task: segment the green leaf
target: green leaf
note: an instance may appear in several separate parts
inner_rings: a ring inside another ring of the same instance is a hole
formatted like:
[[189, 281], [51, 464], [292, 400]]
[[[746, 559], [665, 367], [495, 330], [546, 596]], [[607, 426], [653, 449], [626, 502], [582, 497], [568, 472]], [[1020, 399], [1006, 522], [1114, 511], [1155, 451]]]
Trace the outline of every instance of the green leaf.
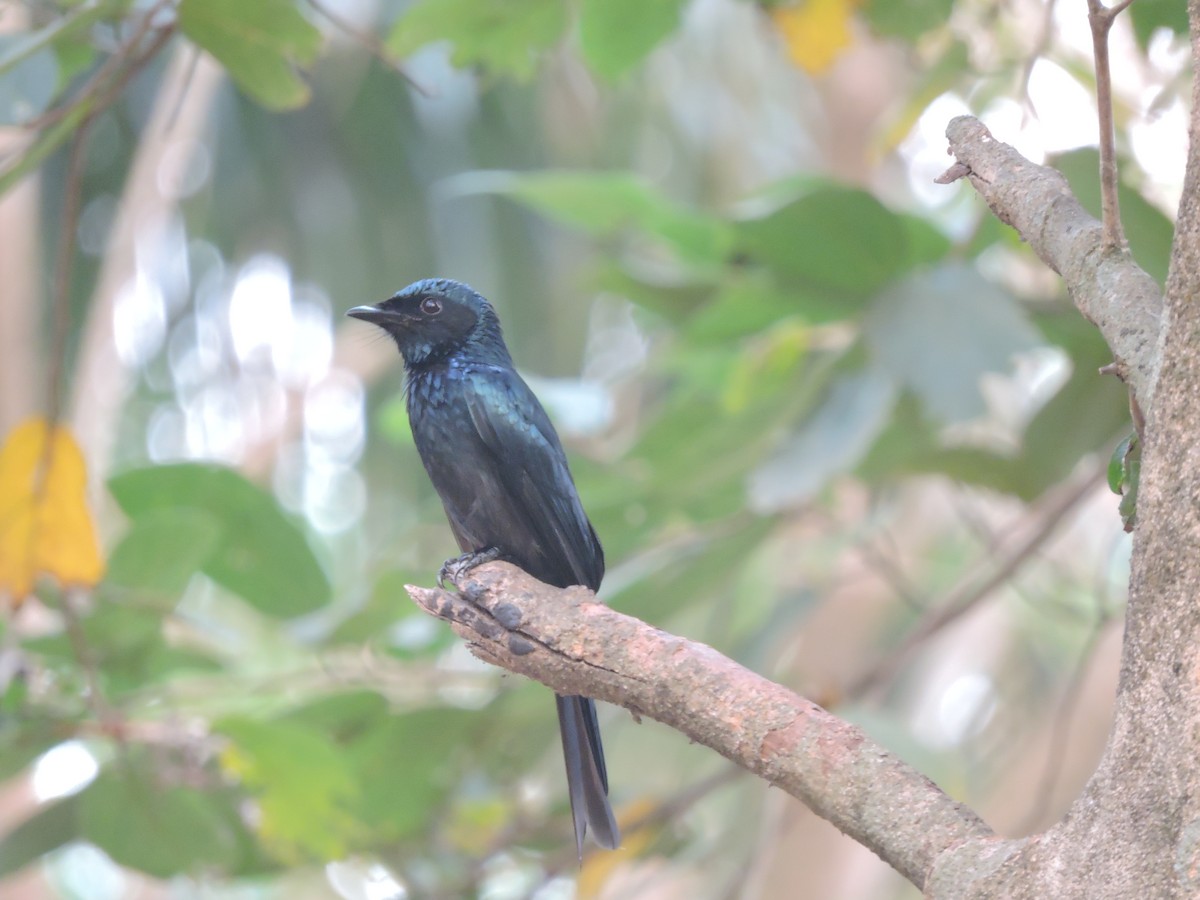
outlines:
[[920, 403], [911, 391], [903, 391], [895, 405], [890, 422], [855, 469], [855, 473], [869, 483], [881, 483], [914, 471], [921, 471], [918, 461], [930, 458], [939, 448], [936, 430], [922, 410]]
[[0, 780], [7, 780], [19, 772], [47, 751], [63, 741], [64, 735], [71, 733], [75, 725], [61, 708], [52, 713], [30, 705], [26, 688], [27, 675], [21, 674], [14, 677], [3, 697], [4, 705], [0, 709]]
[[1186, 36], [1189, 30], [1186, 3], [1182, 0], [1140, 0], [1129, 8], [1128, 14], [1132, 16], [1133, 29], [1140, 48], [1145, 51], [1154, 32], [1159, 28], [1167, 28], [1178, 36]]
[[185, 35], [221, 62], [242, 91], [270, 110], [286, 110], [304, 105], [311, 95], [307, 84], [297, 76], [296, 67], [310, 66], [317, 58], [322, 42], [320, 31], [307, 20], [292, 0], [181, 0], [178, 11], [179, 26]]
[[496, 184], [496, 192], [506, 194], [563, 223], [596, 235], [612, 234], [624, 227], [635, 225], [646, 215], [654, 200], [649, 189], [637, 176], [627, 172], [548, 171], [529, 174], [512, 174]]
[[79, 837], [79, 808], [83, 794], [74, 794], [60, 800], [41, 805], [30, 817], [25, 819], [0, 839], [0, 880]]
[[1036, 461], [1030, 464], [1026, 455], [1001, 455], [995, 452], [974, 447], [944, 447], [940, 438], [940, 427], [929, 418], [912, 392], [904, 392], [896, 405], [891, 422], [856, 469], [858, 475], [870, 483], [889, 483], [900, 477], [918, 474], [936, 474], [958, 481], [1016, 495], [1031, 501], [1044, 489], [1043, 470]]
[[[752, 404], [736, 414], [724, 410], [716, 399], [710, 400], [697, 396], [662, 415], [645, 433], [629, 454], [625, 463], [633, 472], [640, 472], [644, 482], [631, 481], [641, 503], [672, 512], [676, 516], [690, 515], [701, 521], [735, 512], [744, 502], [744, 474], [762, 455], [778, 422], [788, 416], [787, 405], [776, 402], [774, 396], [767, 398], [755, 397]], [[616, 545], [627, 539], [627, 535], [614, 535], [609, 539]]]
[[146, 656], [141, 667], [142, 679], [133, 686], [134, 691], [144, 688], [148, 682], [163, 680], [179, 672], [195, 673], [199, 672], [210, 673], [221, 671], [223, 667], [219, 661], [211, 655], [200, 650], [190, 648], [170, 646], [164, 643], [152, 649]]
[[1126, 479], [1126, 487], [1118, 508], [1125, 532], [1131, 532], [1136, 524], [1136, 510], [1140, 478], [1140, 445], [1135, 444], [1125, 459]]
[[364, 689], [345, 691], [317, 698], [291, 711], [279, 720], [296, 723], [327, 736], [340, 744], [350, 742], [386, 718], [389, 708], [386, 698], [378, 692]]
[[98, 605], [80, 624], [84, 636], [101, 665], [109, 660], [140, 656], [161, 640], [162, 621], [159, 617], [132, 607], [109, 603]]
[[719, 344], [760, 332], [789, 317], [798, 315], [809, 321], [807, 298], [799, 299], [794, 294], [779, 287], [768, 273], [738, 271], [726, 278], [717, 295], [691, 318], [687, 325], [686, 332], [690, 339], [698, 344], [714, 343]]
[[1068, 379], [1053, 397], [1048, 400], [1029, 422], [1022, 437], [1021, 464], [1025, 485], [1018, 493], [1030, 499], [1067, 477], [1085, 454], [1102, 452], [1129, 426], [1128, 392], [1117, 379], [1099, 375], [1097, 369], [1112, 360], [1111, 352], [1095, 327], [1070, 309], [1060, 314], [1040, 316], [1037, 323], [1045, 336], [1063, 348], [1071, 358], [1072, 370]]
[[906, 0], [900, 3], [893, 0], [867, 0], [863, 8], [863, 12], [872, 29], [880, 35], [901, 38], [911, 43], [915, 42], [930, 30], [946, 27], [954, 0]]
[[550, 171], [527, 174], [503, 173], [480, 173], [489, 191], [508, 195], [561, 222], [599, 236], [615, 235], [627, 228], [634, 228], [660, 240], [676, 251], [681, 259], [700, 265], [711, 265], [722, 261], [731, 246], [731, 233], [726, 223], [713, 217], [681, 208], [629, 172], [594, 172]]
[[220, 524], [221, 540], [202, 565], [202, 571], [219, 584], [237, 594], [266, 614], [279, 617], [295, 616], [315, 610], [328, 602], [331, 593], [329, 582], [300, 529], [280, 509], [274, 498], [229, 468], [205, 464], [184, 463], [133, 470], [110, 479], [109, 488], [124, 512], [138, 522], [148, 515], [180, 509], [199, 511]]
[[663, 284], [650, 282], [633, 275], [614, 264], [600, 263], [594, 281], [594, 288], [622, 296], [655, 315], [675, 324], [682, 324], [691, 313], [700, 308], [714, 296], [714, 287], [705, 283]]
[[904, 221], [865, 191], [834, 186], [826, 186], [815, 190], [764, 217], [738, 223], [735, 242], [738, 249], [755, 261], [771, 268], [783, 284], [791, 282], [853, 294], [868, 294], [877, 290], [906, 268], [910, 257], [909, 237]]
[[374, 841], [384, 843], [413, 837], [427, 832], [445, 796], [457, 783], [457, 769], [451, 763], [455, 750], [466, 744], [468, 728], [479, 720], [473, 712], [447, 708], [433, 708], [394, 716], [380, 723], [347, 749], [347, 758], [363, 787], [360, 809], [364, 820], [371, 828]]
[[678, 26], [681, 10], [688, 0], [583, 0], [580, 12], [580, 40], [584, 58], [593, 71], [606, 79], [615, 80], [636, 66], [666, 37]]
[[178, 600], [192, 577], [202, 570], [222, 540], [220, 521], [210, 513], [200, 509], [182, 508], [154, 510], [135, 520], [127, 533], [111, 554], [103, 585], [169, 606]]
[[841, 376], [831, 384], [827, 396], [795, 434], [788, 438], [772, 457], [752, 474], [750, 481], [750, 498], [755, 508], [761, 511], [774, 511], [811, 499], [834, 476], [852, 469], [867, 452], [876, 438], [888, 423], [897, 396], [894, 381], [878, 368], [868, 368]]
[[527, 80], [534, 74], [542, 53], [561, 38], [567, 26], [567, 5], [559, 0], [420, 0], [405, 11], [395, 24], [386, 42], [388, 49], [402, 59], [429, 43], [445, 40], [452, 44], [451, 62], [458, 67], [477, 65], [519, 80]]
[[[352, 813], [359, 801], [359, 788], [343, 755], [328, 738], [303, 724], [284, 720], [261, 722], [243, 718], [229, 718], [216, 723], [213, 730], [230, 738], [231, 744], [221, 753], [221, 768], [238, 778], [257, 798], [261, 816], [259, 830], [264, 844], [282, 860], [296, 862], [306, 859], [330, 860], [345, 857], [363, 829]], [[395, 755], [393, 765], [404, 756]]]
[[1140, 481], [1141, 445], [1138, 436], [1135, 432], [1119, 444], [1111, 457], [1108, 472], [1108, 484], [1114, 492], [1123, 495], [1118, 509], [1126, 533], [1132, 531], [1136, 523], [1136, 511], [1137, 497]]
[[913, 268], [932, 265], [941, 262], [953, 247], [953, 243], [944, 233], [928, 220], [919, 216], [900, 213], [899, 218], [907, 234], [909, 251], [908, 267]]
[[747, 269], [735, 268], [724, 280], [714, 299], [695, 315], [688, 324], [687, 334], [699, 343], [721, 342], [759, 332], [792, 318], [814, 325], [840, 321], [859, 316], [870, 299], [864, 295], [835, 294], [816, 288], [780, 284], [771, 272], [755, 268]]
[[[163, 624], [161, 617], [152, 610], [102, 600], [79, 623], [81, 633], [91, 655], [90, 664], [95, 666], [103, 678], [104, 687], [112, 695], [144, 689], [153, 669], [161, 666], [162, 655], [168, 652], [162, 632]], [[59, 633], [27, 639], [22, 644], [29, 652], [41, 655], [46, 661], [56, 663], [65, 672], [78, 673], [77, 649], [67, 634]]]
[[1113, 493], [1120, 495], [1126, 480], [1125, 458], [1129, 451], [1132, 443], [1136, 437], [1136, 433], [1133, 433], [1120, 442], [1112, 453], [1107, 470], [1107, 483]]
[[1126, 392], [1117, 380], [1098, 376], [1096, 369], [1112, 356], [1095, 328], [1072, 311], [1040, 315], [1036, 321], [1045, 342], [1059, 345], [1071, 356], [1073, 371], [1064, 385], [1042, 407], [1027, 424], [1018, 454], [1002, 454], [977, 448], [943, 447], [939, 428], [913, 394], [906, 391], [897, 405], [893, 419], [856, 471], [868, 481], [882, 482], [907, 474], [934, 473], [1014, 495], [1030, 502], [1069, 475], [1083, 456], [1103, 450], [1129, 421]]
[[1039, 335], [1010, 294], [982, 278], [975, 269], [958, 263], [910, 275], [881, 293], [864, 325], [864, 337], [875, 358], [896, 380], [915, 391], [931, 414], [943, 422], [965, 421], [987, 412], [979, 385], [983, 373], [1008, 371], [1014, 354], [1042, 343]]
[[90, 42], [87, 34], [77, 34], [73, 31], [54, 44], [53, 48], [58, 64], [59, 81], [58, 88], [60, 92], [72, 83], [73, 79], [92, 66], [99, 52]]
[[105, 852], [117, 863], [163, 878], [213, 867], [226, 868], [234, 865], [239, 853], [237, 830], [221, 809], [223, 802], [213, 795], [191, 788], [157, 784], [156, 772], [147, 759], [134, 763], [127, 759], [121, 759], [105, 769], [81, 796], [79, 815], [81, 835]]
[[5, 75], [26, 60], [51, 47], [61, 39], [69, 37], [90, 26], [107, 13], [124, 5], [124, 0], [117, 2], [110, 0], [92, 0], [80, 4], [44, 27], [29, 33], [22, 34], [6, 46], [8, 50], [0, 55], [0, 75]]

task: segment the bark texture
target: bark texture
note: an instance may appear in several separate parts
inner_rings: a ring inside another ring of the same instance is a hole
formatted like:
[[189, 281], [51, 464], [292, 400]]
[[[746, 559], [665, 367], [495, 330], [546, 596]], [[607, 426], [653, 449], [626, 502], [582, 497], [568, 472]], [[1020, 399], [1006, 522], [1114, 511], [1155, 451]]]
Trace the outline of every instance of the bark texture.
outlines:
[[1000, 220], [1013, 227], [1047, 265], [1061, 275], [1079, 312], [1099, 328], [1114, 355], [1117, 374], [1128, 383], [1144, 410], [1152, 405], [1158, 357], [1155, 352], [1160, 332], [1162, 294], [1154, 280], [1137, 265], [1126, 250], [1105, 250], [1102, 224], [1088, 213], [1070, 192], [1066, 178], [1056, 170], [1027, 160], [1011, 146], [995, 139], [982, 122], [968, 115], [953, 119], [946, 130], [951, 153], [958, 161], [939, 181], [947, 182], [965, 176]]
[[919, 886], [923, 886], [937, 856], [947, 847], [969, 839], [996, 842], [989, 828], [969, 809], [948, 797], [926, 777], [868, 738], [862, 731], [785, 688], [751, 672], [707, 646], [662, 631], [603, 606], [586, 588], [556, 589], [505, 563], [492, 563], [473, 570], [460, 581], [461, 594], [409, 586], [408, 591], [425, 610], [450, 622], [479, 658], [538, 680], [564, 694], [582, 694], [614, 703], [673, 727], [792, 795], [877, 854]]

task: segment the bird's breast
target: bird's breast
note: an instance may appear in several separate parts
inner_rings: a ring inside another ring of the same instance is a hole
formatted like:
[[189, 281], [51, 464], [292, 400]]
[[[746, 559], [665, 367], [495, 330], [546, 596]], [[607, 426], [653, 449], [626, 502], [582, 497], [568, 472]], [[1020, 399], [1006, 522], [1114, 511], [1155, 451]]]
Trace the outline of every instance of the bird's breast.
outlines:
[[447, 486], [446, 481], [473, 481], [478, 475], [479, 467], [495, 466], [495, 459], [485, 447], [471, 413], [471, 404], [478, 401], [476, 384], [470, 367], [462, 365], [448, 365], [419, 374], [409, 382], [408, 410], [415, 443], [429, 473], [440, 491]]

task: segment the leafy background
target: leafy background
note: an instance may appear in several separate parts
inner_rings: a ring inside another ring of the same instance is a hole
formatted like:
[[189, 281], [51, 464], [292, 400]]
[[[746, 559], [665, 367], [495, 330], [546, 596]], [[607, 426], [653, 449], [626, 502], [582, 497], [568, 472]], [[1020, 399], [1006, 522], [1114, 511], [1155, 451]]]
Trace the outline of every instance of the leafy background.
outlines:
[[[1086, 777], [1105, 739], [1129, 545], [1103, 470], [1130, 422], [1122, 386], [1095, 373], [1110, 357], [1053, 279], [965, 188], [930, 184], [946, 163], [940, 130], [958, 112], [982, 114], [999, 137], [1062, 168], [1085, 203], [1099, 207], [1085, 12], [1065, 3], [806, 1], [793, 6], [717, 0], [427, 0], [416, 2], [88, 0], [8, 6], [0, 20], [0, 270], [0, 431], [56, 410], [81, 447], [106, 570], [102, 579], [49, 577], [6, 619], [0, 661], [0, 894], [24, 897], [916, 897], [894, 873], [793, 803], [663, 728], [609, 708], [602, 716], [624, 849], [575, 861], [548, 692], [475, 663], [445, 629], [417, 614], [402, 585], [428, 582], [454, 547], [407, 431], [394, 351], [340, 312], [434, 273], [468, 280], [497, 302], [515, 356], [561, 427], [583, 497], [610, 559], [603, 597], [618, 609], [705, 642], [845, 714], [1013, 835], [1053, 822]], [[1139, 0], [1115, 32], [1124, 214], [1134, 257], [1164, 280], [1184, 146], [1186, 24], [1181, 3]]]

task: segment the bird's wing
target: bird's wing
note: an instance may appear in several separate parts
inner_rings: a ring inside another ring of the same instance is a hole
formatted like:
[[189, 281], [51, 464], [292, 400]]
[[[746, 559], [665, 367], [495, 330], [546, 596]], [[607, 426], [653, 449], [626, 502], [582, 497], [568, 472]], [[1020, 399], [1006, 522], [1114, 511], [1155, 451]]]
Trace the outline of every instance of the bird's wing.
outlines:
[[511, 510], [538, 545], [533, 558], [515, 560], [537, 577], [562, 587], [578, 583], [597, 590], [604, 572], [603, 550], [580, 502], [560, 441], [542, 406], [520, 376], [508, 368], [490, 367], [468, 374], [467, 406], [474, 426], [484, 447], [496, 458], [498, 474]]

